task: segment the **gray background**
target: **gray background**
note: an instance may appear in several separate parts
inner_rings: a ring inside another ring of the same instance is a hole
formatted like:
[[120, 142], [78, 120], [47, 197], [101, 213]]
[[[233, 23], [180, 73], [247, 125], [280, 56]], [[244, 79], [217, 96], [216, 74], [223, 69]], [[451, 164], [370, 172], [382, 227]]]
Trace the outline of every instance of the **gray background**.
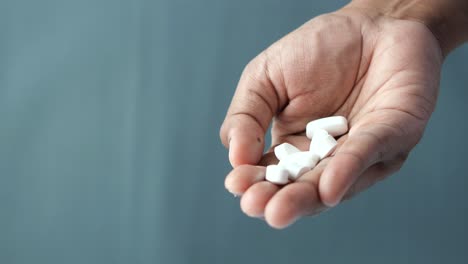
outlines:
[[279, 1], [161, 0], [157, 1], [113, 0], [0, 0], [0, 263], [256, 263], [468, 263], [468, 218], [466, 165], [468, 161], [466, 138], [468, 99], [468, 46], [461, 47], [446, 59], [438, 105], [422, 142], [418, 145], [401, 172], [354, 199], [318, 217], [306, 219], [283, 231], [272, 230], [261, 221], [245, 217], [239, 209], [238, 201], [223, 189], [224, 176], [230, 169], [226, 151], [218, 141], [218, 131], [243, 66], [255, 55], [274, 41], [312, 17], [341, 7], [346, 1]]

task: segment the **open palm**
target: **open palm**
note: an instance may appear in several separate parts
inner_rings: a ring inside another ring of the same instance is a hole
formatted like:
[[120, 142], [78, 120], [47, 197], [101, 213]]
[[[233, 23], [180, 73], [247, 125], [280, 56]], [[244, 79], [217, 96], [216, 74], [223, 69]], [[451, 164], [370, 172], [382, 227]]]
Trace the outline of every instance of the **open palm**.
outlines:
[[[236, 194], [242, 195], [241, 206], [244, 213], [254, 217], [264, 217], [271, 226], [281, 228], [290, 224], [301, 216], [315, 214], [367, 188], [400, 168], [410, 151], [419, 141], [436, 103], [442, 57], [437, 41], [429, 30], [419, 22], [367, 16], [361, 10], [346, 8], [313, 19], [271, 46], [249, 63], [244, 71], [220, 132], [221, 140], [229, 150], [229, 157], [234, 169], [226, 178], [226, 188]], [[264, 135], [272, 123], [272, 147], [286, 141], [306, 151], [310, 142], [305, 135], [306, 124], [311, 120], [332, 115], [341, 115], [348, 118], [350, 127], [349, 133], [340, 138], [338, 147], [332, 156], [320, 162], [318, 166], [291, 184], [282, 187], [264, 181], [265, 165], [278, 163], [271, 151], [264, 153]]]

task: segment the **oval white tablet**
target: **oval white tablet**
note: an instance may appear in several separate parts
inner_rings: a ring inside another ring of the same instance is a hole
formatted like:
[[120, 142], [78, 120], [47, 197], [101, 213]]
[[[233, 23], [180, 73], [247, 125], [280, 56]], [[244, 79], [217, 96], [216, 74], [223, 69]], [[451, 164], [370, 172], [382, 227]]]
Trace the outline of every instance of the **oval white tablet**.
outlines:
[[284, 166], [287, 171], [289, 175], [289, 179], [293, 180], [293, 181], [295, 180], [307, 172], [311, 170], [311, 168], [307, 166], [303, 165], [293, 162], [291, 162]]
[[304, 151], [300, 152], [297, 152], [290, 155], [280, 161], [278, 165], [280, 165], [286, 167], [291, 163], [296, 163], [300, 165], [308, 167], [311, 169], [313, 169], [319, 161], [320, 157], [316, 154], [312, 152], [308, 151]]
[[275, 184], [282, 185], [288, 183], [288, 176], [289, 176], [287, 171], [284, 167], [276, 165], [270, 165], [266, 167], [266, 180]]
[[342, 116], [331, 116], [333, 117], [328, 117], [315, 120], [308, 123], [306, 127], [306, 134], [309, 139], [312, 139], [314, 135], [316, 130], [321, 129], [327, 131], [330, 135], [334, 137], [339, 136], [345, 134], [348, 130], [348, 123], [346, 118]]
[[312, 140], [309, 148], [310, 152], [314, 153], [320, 157], [320, 159], [323, 159], [329, 156], [335, 149], [337, 145], [337, 141], [330, 135], [325, 134], [325, 133], [321, 131], [315, 135]]
[[288, 143], [282, 143], [274, 148], [274, 150], [275, 156], [279, 159], [277, 160], [281, 160], [290, 155], [294, 153], [300, 152], [300, 150], [294, 146]]

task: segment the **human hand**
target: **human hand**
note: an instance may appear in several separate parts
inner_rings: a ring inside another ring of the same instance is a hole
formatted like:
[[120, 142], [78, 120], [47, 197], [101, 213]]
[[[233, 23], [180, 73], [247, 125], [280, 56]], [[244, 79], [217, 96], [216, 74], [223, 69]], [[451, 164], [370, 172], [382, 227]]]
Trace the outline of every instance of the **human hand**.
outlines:
[[[399, 169], [412, 149], [417, 144], [434, 109], [438, 92], [439, 78], [443, 57], [438, 41], [427, 27], [419, 22], [371, 14], [359, 8], [346, 7], [336, 12], [316, 17], [265, 50], [247, 65], [242, 75], [225, 120], [219, 133], [224, 145], [229, 148], [229, 159], [234, 168], [226, 178], [225, 185], [230, 192], [241, 195], [241, 208], [248, 215], [254, 217], [264, 217], [268, 224], [276, 228], [286, 227], [302, 216], [315, 214], [365, 189]], [[292, 183], [283, 187], [264, 181], [265, 165], [278, 163], [271, 149], [264, 155], [264, 136], [272, 120], [272, 147], [287, 141], [303, 150], [308, 150], [309, 141], [305, 135], [305, 126], [310, 120], [340, 114], [348, 118], [350, 127], [349, 133], [339, 139], [339, 146], [331, 157], [321, 161], [318, 166]]]

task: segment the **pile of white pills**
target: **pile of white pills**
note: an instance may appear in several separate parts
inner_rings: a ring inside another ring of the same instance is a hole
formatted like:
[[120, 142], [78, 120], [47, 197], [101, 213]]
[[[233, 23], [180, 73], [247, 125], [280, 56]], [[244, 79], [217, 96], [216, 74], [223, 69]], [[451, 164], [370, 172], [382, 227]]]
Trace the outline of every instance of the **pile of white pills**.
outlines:
[[341, 116], [333, 116], [312, 121], [307, 124], [306, 131], [306, 135], [311, 141], [309, 151], [301, 151], [294, 146], [288, 143], [284, 143], [275, 147], [274, 152], [279, 161], [278, 165], [269, 165], [266, 169], [266, 180], [279, 185], [287, 184], [289, 180], [294, 181], [304, 174], [312, 169], [317, 165], [319, 161], [329, 156], [335, 149], [337, 145], [335, 138], [348, 132], [348, 123], [346, 118]]

